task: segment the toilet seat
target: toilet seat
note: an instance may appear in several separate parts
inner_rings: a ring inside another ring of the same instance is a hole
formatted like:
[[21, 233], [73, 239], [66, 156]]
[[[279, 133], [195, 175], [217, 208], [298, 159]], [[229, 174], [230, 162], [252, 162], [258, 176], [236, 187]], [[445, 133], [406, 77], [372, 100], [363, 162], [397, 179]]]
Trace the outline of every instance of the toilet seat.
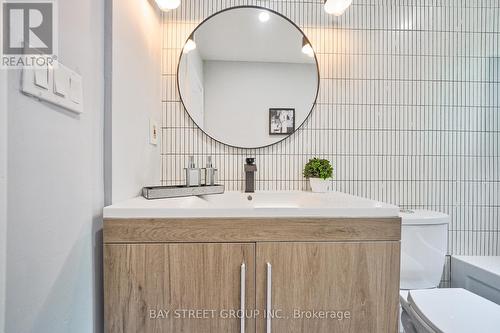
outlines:
[[492, 302], [470, 292], [464, 289], [456, 288], [451, 289], [437, 289], [415, 290], [408, 291], [407, 303], [425, 326], [431, 327], [431, 331], [447, 333], [468, 333], [473, 332], [490, 333], [494, 333], [499, 331], [500, 323], [500, 306]]

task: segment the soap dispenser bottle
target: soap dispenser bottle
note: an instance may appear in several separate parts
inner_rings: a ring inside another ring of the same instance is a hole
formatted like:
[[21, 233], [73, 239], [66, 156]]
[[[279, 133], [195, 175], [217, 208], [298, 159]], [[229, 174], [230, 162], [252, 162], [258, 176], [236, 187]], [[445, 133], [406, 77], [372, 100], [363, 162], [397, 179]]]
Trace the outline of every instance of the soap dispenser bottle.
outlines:
[[216, 183], [216, 175], [218, 170], [213, 167], [212, 158], [210, 155], [207, 159], [207, 161], [205, 171], [205, 185], [208, 186], [214, 186]]
[[190, 156], [188, 166], [185, 170], [186, 176], [186, 186], [189, 187], [193, 187], [200, 186], [201, 184], [201, 171], [198, 167], [197, 169], [194, 160], [194, 156]]

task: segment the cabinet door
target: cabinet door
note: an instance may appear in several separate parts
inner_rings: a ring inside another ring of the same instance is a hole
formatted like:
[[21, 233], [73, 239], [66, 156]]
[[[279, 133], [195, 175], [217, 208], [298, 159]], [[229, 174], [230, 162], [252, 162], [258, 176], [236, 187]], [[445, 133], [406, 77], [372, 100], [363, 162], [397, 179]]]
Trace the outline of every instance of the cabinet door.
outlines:
[[[241, 318], [230, 310], [240, 311], [242, 290], [242, 274], [244, 278], [245, 307], [252, 310], [255, 306], [255, 244], [131, 244], [125, 245], [109, 244], [104, 247], [105, 326], [108, 333], [170, 332], [175, 333], [183, 332], [200, 333], [240, 332]], [[255, 320], [247, 319], [243, 322], [247, 332], [255, 331]], [[245, 263], [245, 271], [240, 267]]]
[[256, 264], [257, 278], [257, 309], [266, 313], [267, 303], [270, 302], [272, 311], [268, 319], [257, 319], [257, 333], [293, 333], [312, 332], [316, 333], [347, 332], [358, 333], [362, 332], [379, 333], [397, 332], [399, 284], [399, 242], [371, 242], [369, 243], [258, 243]]

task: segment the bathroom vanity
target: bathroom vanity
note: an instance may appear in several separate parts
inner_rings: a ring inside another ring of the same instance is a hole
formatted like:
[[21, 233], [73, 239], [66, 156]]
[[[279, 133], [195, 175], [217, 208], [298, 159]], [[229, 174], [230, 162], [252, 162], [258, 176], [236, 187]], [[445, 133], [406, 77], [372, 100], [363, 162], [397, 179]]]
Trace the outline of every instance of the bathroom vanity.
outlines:
[[292, 333], [307, 332], [397, 332], [401, 225], [397, 207], [339, 193], [315, 194], [305, 192], [259, 193], [251, 195], [231, 192], [220, 195], [148, 201], [141, 197], [105, 208], [104, 237], [105, 332], [202, 332]]

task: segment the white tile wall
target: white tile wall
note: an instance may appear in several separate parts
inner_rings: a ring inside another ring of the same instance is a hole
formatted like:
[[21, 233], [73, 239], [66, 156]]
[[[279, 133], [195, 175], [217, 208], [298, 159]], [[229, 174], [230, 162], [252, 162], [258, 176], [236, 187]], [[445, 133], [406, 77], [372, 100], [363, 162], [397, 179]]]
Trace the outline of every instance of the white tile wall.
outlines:
[[[321, 0], [298, 1], [216, 0], [183, 0], [181, 8], [164, 15], [163, 102], [164, 106], [162, 160], [163, 184], [177, 184], [183, 179], [182, 170], [186, 164], [188, 155], [195, 155], [201, 164], [209, 154], [213, 156], [227, 190], [240, 190], [243, 185], [243, 165], [245, 156], [256, 156], [258, 165], [257, 186], [258, 190], [303, 190], [307, 185], [300, 172], [309, 158], [316, 156], [329, 159], [337, 166], [338, 190], [396, 204], [406, 208], [426, 208], [449, 213], [452, 217], [449, 238], [449, 252], [455, 254], [480, 255], [500, 255], [500, 0], [354, 0], [354, 4], [340, 19], [324, 14]], [[317, 105], [305, 127], [283, 142], [271, 147], [257, 150], [244, 150], [227, 147], [208, 138], [191, 122], [182, 107], [176, 88], [176, 66], [183, 43], [198, 23], [216, 11], [238, 5], [261, 5], [281, 12], [299, 25], [309, 37], [318, 55], [321, 77], [321, 87]]]

